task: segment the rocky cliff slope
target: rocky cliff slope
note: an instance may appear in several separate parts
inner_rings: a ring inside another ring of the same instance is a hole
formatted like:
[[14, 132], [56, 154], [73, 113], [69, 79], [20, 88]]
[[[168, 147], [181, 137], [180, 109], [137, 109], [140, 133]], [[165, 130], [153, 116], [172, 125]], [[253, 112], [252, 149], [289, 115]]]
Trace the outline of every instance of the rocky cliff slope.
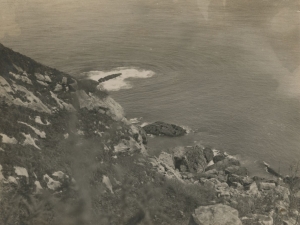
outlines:
[[116, 154], [132, 154], [136, 152], [143, 153], [147, 152], [144, 145], [145, 139], [139, 128], [132, 125], [126, 120], [122, 107], [105, 93], [97, 90], [97, 82], [86, 80], [79, 81], [64, 73], [42, 65], [27, 57], [0, 45], [0, 179], [2, 184], [1, 193], [1, 216], [5, 215], [0, 224], [25, 224], [34, 219], [31, 211], [40, 210], [50, 213], [47, 217], [54, 224], [58, 224], [51, 206], [40, 209], [41, 197], [37, 194], [46, 193], [55, 196], [55, 200], [66, 198], [63, 204], [82, 207], [77, 195], [81, 180], [88, 182], [83, 186], [88, 186], [98, 182], [105, 178], [107, 174], [101, 173], [97, 176], [97, 164], [109, 164]]
[[42, 65], [27, 57], [0, 45], [0, 224], [44, 225], [125, 224], [129, 225], [142, 224], [219, 224], [297, 224], [299, 219], [298, 205], [300, 196], [296, 176], [285, 179], [278, 178], [271, 180], [248, 176], [247, 169], [241, 166], [238, 160], [225, 153], [202, 146], [180, 147], [170, 150], [162, 148], [162, 153], [157, 157], [150, 157], [146, 150], [147, 136], [143, 129], [129, 123], [125, 117], [122, 107], [104, 92], [97, 89], [98, 83], [90, 80], [79, 80], [57, 70]]

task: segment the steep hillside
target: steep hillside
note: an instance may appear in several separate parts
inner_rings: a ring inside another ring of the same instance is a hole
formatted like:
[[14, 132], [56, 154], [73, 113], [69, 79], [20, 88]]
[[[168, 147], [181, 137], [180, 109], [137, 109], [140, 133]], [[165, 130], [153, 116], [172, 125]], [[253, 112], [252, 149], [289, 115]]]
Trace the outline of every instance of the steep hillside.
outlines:
[[[90, 80], [79, 80], [57, 70], [45, 66], [0, 44], [0, 220], [0, 224], [9, 225], [69, 225], [124, 224], [128, 225], [143, 224], [175, 224], [193, 225], [214, 224], [218, 225], [227, 224], [298, 224], [300, 214], [297, 210], [300, 204], [299, 180], [296, 176], [299, 167], [294, 168], [294, 176], [284, 178], [266, 164], [267, 170], [278, 176], [270, 180], [257, 177], [249, 177], [247, 169], [242, 166], [238, 160], [224, 152], [202, 146], [178, 147], [167, 152], [163, 148], [159, 157], [148, 157], [146, 145], [147, 135], [143, 128], [132, 125], [124, 116], [123, 108], [107, 94], [97, 88], [98, 82]], [[170, 134], [169, 129], [184, 131], [182, 128], [160, 122], [150, 126], [150, 134], [155, 127], [155, 134]], [[173, 137], [178, 135], [171, 132]]]
[[[97, 172], [97, 164], [110, 165], [115, 155], [120, 154], [147, 153], [144, 144], [146, 140], [138, 128], [132, 125], [125, 119], [122, 107], [105, 93], [96, 89], [97, 83], [87, 80], [79, 81], [64, 73], [42, 65], [27, 57], [0, 45], [0, 110], [1, 114], [0, 121], [0, 178], [4, 186], [1, 190], [2, 215], [11, 214], [7, 216], [1, 224], [26, 224], [31, 210], [36, 210], [29, 207], [39, 207], [40, 199], [36, 194], [46, 192], [50, 194], [61, 195], [69, 200], [64, 203], [74, 207], [73, 201], [77, 202], [79, 207], [83, 207], [77, 195], [80, 184], [78, 180], [83, 179], [88, 183], [103, 179], [104, 174], [100, 173], [98, 178], [91, 179]], [[22, 202], [24, 203], [24, 207], [16, 208]], [[43, 209], [52, 213], [51, 208]], [[35, 202], [36, 206], [31, 206], [31, 201]], [[16, 205], [11, 205], [12, 200]]]

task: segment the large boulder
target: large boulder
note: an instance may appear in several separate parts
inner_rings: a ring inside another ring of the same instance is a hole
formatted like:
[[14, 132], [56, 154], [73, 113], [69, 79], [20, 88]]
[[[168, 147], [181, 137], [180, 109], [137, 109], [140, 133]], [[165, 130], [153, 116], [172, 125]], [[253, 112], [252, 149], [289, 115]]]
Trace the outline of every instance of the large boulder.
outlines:
[[160, 121], [153, 123], [145, 126], [143, 127], [147, 134], [158, 135], [156, 136], [160, 135], [172, 137], [183, 136], [185, 133], [186, 135], [186, 130], [179, 126], [173, 124], [169, 124], [162, 122], [158, 122]]
[[243, 177], [241, 177], [235, 174], [229, 174], [227, 179], [227, 183], [231, 186], [236, 186], [237, 183], [242, 184], [243, 184]]
[[260, 182], [259, 185], [259, 189], [262, 190], [270, 190], [275, 189], [276, 185], [275, 183], [264, 182]]
[[187, 172], [188, 170], [188, 164], [186, 155], [187, 151], [187, 148], [183, 147], [184, 146], [180, 146], [173, 149], [173, 154], [175, 166], [176, 170], [177, 169], [181, 172]]
[[278, 184], [274, 190], [276, 194], [280, 196], [282, 199], [284, 201], [288, 203], [290, 203], [290, 198], [289, 200], [290, 193], [289, 189], [286, 187], [279, 185]]
[[257, 186], [256, 182], [254, 182], [249, 186], [249, 190], [247, 190], [247, 193], [251, 196], [260, 196], [260, 192]]
[[202, 148], [198, 146], [193, 146], [195, 147], [178, 147], [173, 150], [174, 161], [175, 163], [175, 168], [182, 172], [200, 173], [204, 171], [207, 164], [206, 161]]
[[214, 164], [210, 166], [205, 169], [207, 171], [213, 169], [215, 169], [219, 171], [221, 170], [225, 170], [227, 168], [231, 166], [240, 166], [240, 162], [236, 159], [232, 158], [225, 158], [225, 159]]
[[171, 179], [175, 179], [181, 182], [183, 182], [182, 177], [179, 171], [175, 169], [173, 160], [173, 156], [171, 154], [164, 152], [162, 152], [159, 156], [159, 157], [150, 158], [150, 162], [154, 168], [156, 168], [158, 172], [165, 176], [166, 178]]
[[248, 172], [246, 168], [245, 167], [237, 166], [229, 166], [229, 167], [225, 169], [225, 173], [228, 174], [235, 174], [241, 176], [247, 176], [248, 174]]
[[229, 206], [221, 204], [217, 204], [215, 205], [205, 206], [201, 206], [196, 209], [194, 213], [193, 213], [189, 222], [189, 225], [242, 225], [242, 223], [238, 216], [238, 211], [235, 209]]
[[207, 166], [206, 160], [201, 147], [197, 146], [196, 146], [187, 149], [186, 155], [188, 166], [188, 171], [193, 173], [197, 173], [204, 172], [205, 170], [206, 164]]
[[173, 158], [171, 154], [164, 152], [162, 152], [159, 156], [158, 158], [164, 166], [171, 167], [169, 168], [175, 169]]
[[208, 163], [213, 160], [214, 154], [211, 148], [206, 147], [206, 148], [203, 149], [203, 153], [206, 159], [207, 163]]
[[213, 162], [216, 163], [225, 159], [225, 155], [223, 154], [218, 154], [213, 157]]

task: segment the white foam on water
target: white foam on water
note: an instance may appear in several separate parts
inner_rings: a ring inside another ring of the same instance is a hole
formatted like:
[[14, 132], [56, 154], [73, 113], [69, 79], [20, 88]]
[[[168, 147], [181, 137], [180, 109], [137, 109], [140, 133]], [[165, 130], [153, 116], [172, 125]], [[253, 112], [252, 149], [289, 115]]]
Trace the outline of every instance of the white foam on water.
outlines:
[[190, 132], [193, 131], [190, 127], [183, 125], [184, 126], [179, 126], [182, 127], [185, 131], [186, 129], [186, 134], [192, 133]]
[[141, 125], [141, 127], [143, 127], [151, 123], [147, 122], [143, 122]]
[[129, 122], [133, 124], [137, 124], [141, 122], [139, 121], [143, 118], [141, 117], [139, 118], [133, 118], [129, 119]]
[[85, 73], [90, 79], [98, 81], [101, 78], [103, 78], [109, 75], [121, 73], [122, 75], [119, 76], [115, 78], [111, 79], [99, 84], [99, 87], [108, 91], [117, 91], [121, 89], [128, 89], [132, 88], [132, 84], [126, 79], [131, 78], [149, 78], [156, 74], [152, 71], [135, 68], [120, 67], [110, 71], [92, 71]]

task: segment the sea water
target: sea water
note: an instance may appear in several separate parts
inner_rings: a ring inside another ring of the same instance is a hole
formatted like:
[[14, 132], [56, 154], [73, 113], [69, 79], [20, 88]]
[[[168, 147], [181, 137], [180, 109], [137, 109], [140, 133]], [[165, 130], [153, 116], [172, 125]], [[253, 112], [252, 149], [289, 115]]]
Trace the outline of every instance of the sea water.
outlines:
[[124, 108], [127, 116], [133, 122], [140, 125], [156, 121], [163, 121], [188, 127], [189, 134], [179, 138], [149, 137], [149, 153], [156, 154], [178, 145], [192, 145], [198, 143], [225, 151], [240, 158], [253, 174], [264, 173], [262, 160], [284, 173], [288, 173], [288, 166], [300, 159], [300, 126], [299, 19], [297, 1], [214, 1], [206, 0], [188, 1], [178, 0], [158, 1], [154, 0], [140, 1], [130, 0], [126, 1], [90, 0], [84, 1], [56, 0], [49, 2], [34, 0], [25, 1], [2, 1], [0, 6], [7, 19], [2, 21], [0, 41], [9, 47], [45, 64], [79, 77], [87, 77], [94, 79], [119, 72], [123, 75], [102, 85]]

